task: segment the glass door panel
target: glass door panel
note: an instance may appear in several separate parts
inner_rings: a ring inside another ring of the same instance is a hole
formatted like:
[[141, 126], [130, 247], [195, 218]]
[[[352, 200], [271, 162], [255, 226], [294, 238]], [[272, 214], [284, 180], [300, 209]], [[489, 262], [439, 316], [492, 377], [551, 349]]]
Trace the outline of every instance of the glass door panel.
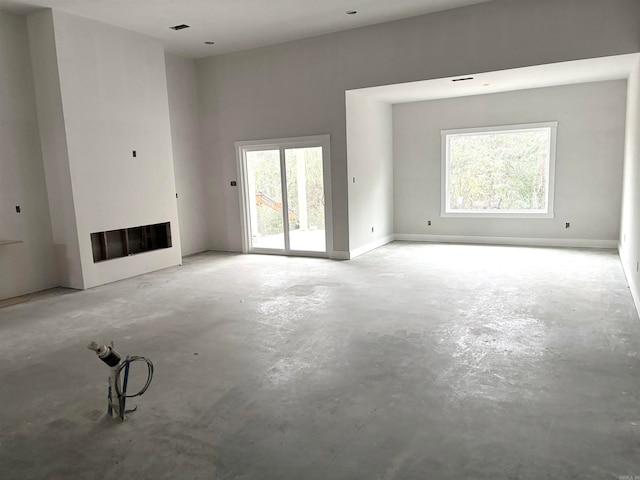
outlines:
[[246, 165], [248, 189], [248, 200], [250, 219], [249, 224], [250, 232], [251, 248], [278, 250], [285, 251], [285, 234], [282, 199], [282, 178], [280, 158], [280, 149], [246, 152]]
[[289, 233], [289, 250], [297, 251], [326, 252], [324, 189], [322, 147], [288, 148], [284, 150], [286, 177], [287, 209]]

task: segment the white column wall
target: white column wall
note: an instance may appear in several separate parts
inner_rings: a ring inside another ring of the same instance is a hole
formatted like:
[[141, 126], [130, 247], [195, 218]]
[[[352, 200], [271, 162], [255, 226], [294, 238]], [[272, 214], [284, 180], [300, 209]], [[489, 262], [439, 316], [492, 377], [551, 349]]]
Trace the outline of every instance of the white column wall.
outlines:
[[620, 240], [620, 255], [622, 263], [636, 306], [640, 311], [640, 173], [640, 59], [628, 80], [627, 87], [626, 133], [624, 167], [624, 178]]
[[347, 118], [348, 191], [349, 205], [349, 251], [352, 258], [393, 240], [393, 145], [392, 106], [352, 92], [347, 92], [346, 104]]
[[[51, 214], [54, 232], [62, 231], [71, 246], [75, 235], [80, 264], [72, 263], [70, 287], [87, 288], [181, 263], [180, 231], [178, 221], [164, 50], [161, 42], [152, 38], [54, 10], [33, 14], [29, 19], [35, 68], [45, 70], [49, 74], [41, 79], [39, 91], [46, 95], [59, 90], [61, 101], [38, 101], [38, 110], [48, 114], [41, 117], [43, 140], [51, 131], [52, 142], [43, 142], [44, 157], [55, 157], [55, 168], [46, 171], [49, 194], [66, 199], [60, 211], [65, 218], [72, 216], [77, 228]], [[93, 262], [90, 233], [158, 223], [171, 222], [172, 247], [97, 263]], [[55, 180], [68, 171], [70, 183], [60, 183]], [[58, 210], [56, 202], [50, 202], [52, 213]]]

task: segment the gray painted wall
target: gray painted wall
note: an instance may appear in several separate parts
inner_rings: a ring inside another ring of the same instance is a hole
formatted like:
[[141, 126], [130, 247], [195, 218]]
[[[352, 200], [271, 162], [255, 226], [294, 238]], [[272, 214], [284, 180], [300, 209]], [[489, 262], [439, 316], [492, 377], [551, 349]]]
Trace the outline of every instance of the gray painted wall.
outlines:
[[[608, 240], [615, 244], [619, 235], [625, 129], [626, 81], [614, 81], [573, 85], [395, 105], [393, 109], [394, 139], [394, 205], [395, 233], [410, 234], [598, 240]], [[540, 122], [558, 121], [555, 175], [555, 219], [441, 218], [441, 130], [450, 129]], [[570, 230], [565, 228], [565, 222], [571, 222]], [[432, 227], [427, 226], [427, 220], [432, 220]]]
[[403, 82], [640, 51], [640, 3], [634, 0], [499, 0], [472, 6], [273, 46], [250, 51], [198, 60], [199, 86], [201, 97], [208, 203], [211, 207], [211, 248], [240, 251], [241, 247], [240, 211], [237, 191], [227, 183], [236, 177], [234, 141], [330, 133], [332, 144], [334, 246], [335, 250], [349, 250], [349, 227], [345, 106], [345, 90], [370, 86]]
[[208, 213], [205, 202], [204, 175], [204, 166], [202, 160], [202, 147], [200, 139], [200, 125], [198, 113], [198, 97], [195, 61], [174, 55], [165, 54], [169, 106], [171, 125], [171, 135], [176, 186], [178, 210], [182, 256], [207, 250], [208, 245], [207, 224]]
[[[58, 282], [54, 259], [48, 203], [42, 160], [29, 49], [26, 19], [22, 17], [0, 12], [0, 70], [2, 79], [0, 88], [0, 239], [22, 240], [19, 244], [0, 246], [0, 300], [56, 286]], [[20, 205], [22, 213], [16, 213], [15, 205]]]

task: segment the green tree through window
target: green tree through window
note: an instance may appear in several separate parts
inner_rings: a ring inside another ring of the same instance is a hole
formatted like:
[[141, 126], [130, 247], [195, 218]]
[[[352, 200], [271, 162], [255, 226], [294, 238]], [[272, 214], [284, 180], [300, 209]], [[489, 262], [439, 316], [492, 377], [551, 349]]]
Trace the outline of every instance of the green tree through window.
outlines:
[[552, 136], [555, 132], [555, 125], [544, 126], [496, 127], [458, 131], [444, 131], [445, 163], [445, 208], [443, 213], [494, 214], [552, 214], [550, 207], [550, 177], [552, 173]]

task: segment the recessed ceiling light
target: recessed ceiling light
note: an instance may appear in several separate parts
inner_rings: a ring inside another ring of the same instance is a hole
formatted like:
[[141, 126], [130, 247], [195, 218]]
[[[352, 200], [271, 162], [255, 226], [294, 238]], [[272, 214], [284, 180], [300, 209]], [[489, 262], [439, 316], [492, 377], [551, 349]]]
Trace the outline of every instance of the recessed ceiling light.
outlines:
[[190, 28], [190, 26], [185, 24], [181, 24], [177, 25], [169, 27], [169, 28], [177, 31], [180, 30], [188, 28]]
[[357, 11], [355, 10], [350, 10], [345, 13], [348, 15], [352, 15], [357, 14]]
[[216, 43], [212, 41], [205, 41], [204, 44], [207, 45], [213, 45]]
[[465, 81], [472, 80], [475, 78], [473, 77], [461, 77], [463, 78], [452, 79], [453, 82]]

